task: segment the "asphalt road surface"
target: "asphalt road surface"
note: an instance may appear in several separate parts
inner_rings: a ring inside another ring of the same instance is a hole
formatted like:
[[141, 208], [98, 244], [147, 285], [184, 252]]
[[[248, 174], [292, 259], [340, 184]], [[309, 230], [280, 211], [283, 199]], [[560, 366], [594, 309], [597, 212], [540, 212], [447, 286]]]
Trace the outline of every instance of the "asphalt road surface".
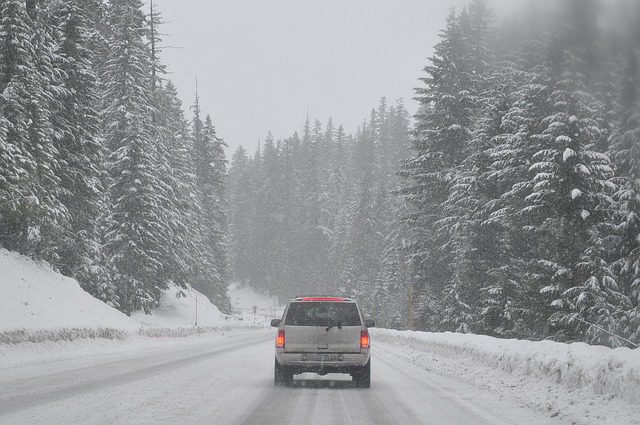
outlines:
[[205, 338], [195, 344], [147, 349], [113, 357], [103, 356], [94, 360], [74, 363], [69, 361], [0, 371], [0, 425], [137, 424], [197, 425], [244, 424], [411, 424], [458, 425], [559, 424], [553, 420], [521, 405], [514, 399], [489, 393], [449, 377], [426, 371], [405, 361], [402, 348], [373, 341], [372, 385], [370, 389], [355, 388], [348, 375], [329, 375], [322, 377], [310, 374], [296, 376], [291, 387], [273, 387], [273, 331], [238, 332], [224, 341]]

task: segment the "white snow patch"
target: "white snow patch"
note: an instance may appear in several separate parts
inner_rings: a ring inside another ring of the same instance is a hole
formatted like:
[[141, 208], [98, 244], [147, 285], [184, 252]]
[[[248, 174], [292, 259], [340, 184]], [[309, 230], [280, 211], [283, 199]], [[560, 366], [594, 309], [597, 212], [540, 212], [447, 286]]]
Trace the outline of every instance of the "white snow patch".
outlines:
[[577, 189], [572, 189], [571, 194], [571, 199], [574, 200], [580, 197], [583, 193], [581, 190]]
[[583, 209], [583, 210], [580, 211], [580, 215], [583, 220], [585, 220], [589, 218], [591, 214], [590, 213], [589, 211]]
[[559, 308], [563, 308], [564, 307], [564, 303], [562, 299], [558, 299], [553, 301], [550, 303], [550, 306]]
[[576, 172], [585, 176], [590, 176], [591, 174], [591, 173], [587, 167], [583, 164], [579, 164], [574, 167]]
[[[565, 162], [565, 163], [571, 158], [575, 156], [576, 156], [576, 152], [572, 149], [567, 147], [563, 153], [563, 162]], [[565, 136], [561, 136], [557, 138], [560, 139], [560, 137], [567, 137]]]

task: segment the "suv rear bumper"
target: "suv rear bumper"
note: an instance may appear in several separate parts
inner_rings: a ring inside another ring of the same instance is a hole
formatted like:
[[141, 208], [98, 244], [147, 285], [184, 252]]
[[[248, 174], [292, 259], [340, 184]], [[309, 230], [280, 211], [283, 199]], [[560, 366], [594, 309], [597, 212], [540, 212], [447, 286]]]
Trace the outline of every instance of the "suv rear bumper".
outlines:
[[[312, 372], [341, 373], [350, 373], [366, 365], [369, 360], [369, 354], [368, 350], [360, 353], [327, 353], [320, 352], [298, 353], [287, 353], [282, 350], [276, 350], [276, 359], [280, 365], [288, 368], [294, 373]], [[330, 359], [326, 360], [321, 359], [327, 355]]]

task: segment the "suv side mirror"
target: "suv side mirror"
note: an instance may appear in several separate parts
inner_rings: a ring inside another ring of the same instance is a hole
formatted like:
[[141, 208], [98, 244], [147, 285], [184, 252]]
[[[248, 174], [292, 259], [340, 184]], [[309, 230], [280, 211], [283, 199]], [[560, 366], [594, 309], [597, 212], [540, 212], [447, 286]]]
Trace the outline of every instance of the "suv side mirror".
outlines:
[[375, 323], [376, 322], [372, 319], [365, 319], [365, 326], [368, 328], [372, 328], [376, 326]]
[[281, 323], [281, 319], [272, 319], [271, 322], [271, 327], [279, 327], [280, 323]]

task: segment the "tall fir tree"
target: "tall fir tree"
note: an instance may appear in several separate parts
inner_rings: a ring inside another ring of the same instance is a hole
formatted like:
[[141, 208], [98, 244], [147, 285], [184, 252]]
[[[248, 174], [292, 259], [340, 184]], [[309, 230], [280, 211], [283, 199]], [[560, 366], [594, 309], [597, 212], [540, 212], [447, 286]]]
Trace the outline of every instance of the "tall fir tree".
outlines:
[[195, 287], [204, 293], [213, 302], [223, 310], [229, 310], [229, 302], [226, 289], [227, 264], [226, 243], [226, 219], [224, 186], [226, 175], [226, 160], [224, 156], [224, 141], [217, 136], [216, 130], [209, 115], [202, 121], [198, 95], [197, 94], [193, 108], [192, 135], [194, 143], [193, 156], [195, 165], [196, 181], [201, 209], [199, 224], [200, 234], [202, 241], [202, 259], [198, 277], [193, 283]]
[[106, 144], [109, 151], [107, 164], [110, 180], [108, 189], [111, 209], [105, 232], [105, 249], [108, 260], [108, 269], [117, 292], [117, 303], [120, 309], [129, 314], [140, 309], [147, 311], [156, 304], [161, 291], [169, 285], [161, 263], [171, 242], [164, 203], [168, 196], [165, 186], [157, 174], [157, 147], [151, 137], [152, 103], [150, 85], [151, 65], [142, 5], [140, 0], [112, 0], [110, 4], [109, 17], [113, 31], [110, 41], [111, 47], [104, 72], [106, 109], [104, 111]]
[[[433, 321], [444, 307], [446, 286], [449, 292], [458, 290], [451, 282], [452, 271], [448, 262], [449, 251], [446, 247], [448, 236], [438, 231], [442, 226], [442, 206], [448, 197], [453, 169], [461, 163], [465, 155], [465, 145], [470, 137], [471, 112], [474, 102], [468, 78], [470, 70], [465, 68], [465, 49], [461, 21], [467, 13], [458, 15], [453, 10], [448, 17], [446, 28], [440, 35], [441, 40], [435, 47], [435, 52], [425, 70], [427, 76], [420, 79], [426, 86], [416, 89], [419, 108], [416, 117], [413, 144], [414, 155], [405, 164], [403, 174], [408, 180], [401, 192], [411, 207], [405, 221], [412, 229], [411, 248], [411, 260], [415, 271], [414, 310], [422, 327], [432, 328], [440, 325]], [[457, 295], [453, 294], [445, 299], [451, 301], [449, 309], [466, 308]], [[465, 325], [452, 323], [454, 329]]]
[[56, 141], [63, 166], [60, 171], [60, 197], [72, 218], [65, 229], [65, 233], [60, 243], [60, 269], [63, 274], [75, 277], [89, 293], [103, 300], [111, 299], [113, 294], [104, 276], [103, 263], [97, 219], [104, 207], [102, 200], [104, 190], [100, 180], [104, 157], [104, 149], [100, 135], [100, 117], [95, 107], [98, 102], [98, 87], [94, 70], [95, 58], [91, 48], [92, 28], [87, 16], [89, 11], [86, 1], [69, 0], [53, 11], [59, 21], [60, 40], [58, 50], [64, 95], [54, 118], [54, 125], [59, 129]]

